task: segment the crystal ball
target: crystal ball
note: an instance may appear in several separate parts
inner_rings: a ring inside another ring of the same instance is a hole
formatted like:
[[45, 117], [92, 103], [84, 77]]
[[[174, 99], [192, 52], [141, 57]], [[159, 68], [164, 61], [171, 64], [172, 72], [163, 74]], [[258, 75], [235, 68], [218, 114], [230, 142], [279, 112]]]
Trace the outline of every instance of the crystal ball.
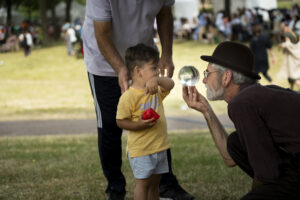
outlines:
[[181, 68], [179, 72], [178, 77], [180, 81], [180, 83], [184, 86], [195, 86], [198, 82], [200, 77], [199, 74], [198, 70], [193, 66], [185, 66]]

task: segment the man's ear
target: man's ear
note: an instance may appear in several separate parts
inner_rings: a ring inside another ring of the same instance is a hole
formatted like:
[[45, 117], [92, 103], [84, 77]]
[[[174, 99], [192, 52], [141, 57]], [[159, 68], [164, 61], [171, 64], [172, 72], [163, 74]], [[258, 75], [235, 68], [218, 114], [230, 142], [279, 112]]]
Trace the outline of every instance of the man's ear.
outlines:
[[228, 86], [229, 82], [230, 83], [232, 79], [232, 71], [228, 70], [226, 70], [223, 76], [223, 84], [225, 87]]

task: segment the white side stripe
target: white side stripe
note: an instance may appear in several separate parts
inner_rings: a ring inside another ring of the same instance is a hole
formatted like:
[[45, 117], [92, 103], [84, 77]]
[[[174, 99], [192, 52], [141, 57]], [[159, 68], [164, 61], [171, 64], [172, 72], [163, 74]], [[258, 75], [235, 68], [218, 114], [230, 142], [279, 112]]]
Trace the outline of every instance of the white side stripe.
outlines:
[[95, 87], [94, 76], [90, 73], [88, 73], [90, 82], [90, 85], [92, 90], [94, 101], [95, 107], [97, 118], [97, 124], [98, 128], [102, 128], [102, 120], [100, 107], [97, 100]]

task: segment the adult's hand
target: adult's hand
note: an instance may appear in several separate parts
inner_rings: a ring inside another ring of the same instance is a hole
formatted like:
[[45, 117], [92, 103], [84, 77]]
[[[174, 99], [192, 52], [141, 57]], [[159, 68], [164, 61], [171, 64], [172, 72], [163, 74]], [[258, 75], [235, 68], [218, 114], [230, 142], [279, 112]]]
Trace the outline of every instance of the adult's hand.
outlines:
[[159, 65], [160, 71], [161, 76], [164, 77], [165, 75], [165, 70], [167, 70], [167, 77], [172, 78], [174, 70], [174, 65], [171, 57], [166, 56], [162, 56], [159, 61]]
[[189, 107], [193, 109], [197, 110], [204, 114], [205, 113], [209, 112], [210, 106], [208, 102], [205, 97], [198, 92], [196, 88], [197, 87], [191, 86], [189, 87], [183, 86], [182, 90], [183, 96], [183, 98]]
[[120, 88], [121, 88], [121, 92], [124, 93], [128, 88], [128, 84], [129, 78], [128, 71], [126, 67], [120, 67], [118, 73], [118, 80]]

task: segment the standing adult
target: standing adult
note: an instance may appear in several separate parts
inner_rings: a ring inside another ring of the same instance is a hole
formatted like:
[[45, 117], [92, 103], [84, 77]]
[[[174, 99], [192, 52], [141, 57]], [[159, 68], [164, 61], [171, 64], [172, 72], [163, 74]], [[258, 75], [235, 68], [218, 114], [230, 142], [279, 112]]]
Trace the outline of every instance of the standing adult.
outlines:
[[292, 15], [292, 19], [289, 24], [289, 28], [299, 37], [300, 37], [300, 19], [299, 15]]
[[29, 56], [31, 52], [31, 47], [33, 44], [33, 42], [31, 34], [28, 30], [29, 29], [23, 29], [21, 34], [19, 36], [19, 40], [21, 45], [24, 49], [24, 53], [25, 57]]
[[[173, 23], [171, 8], [175, 0], [124, 0], [120, 1], [116, 0], [90, 0], [86, 2], [86, 13], [82, 33], [84, 48], [84, 58], [88, 73], [91, 88], [94, 100], [97, 117], [98, 135], [98, 145], [100, 158], [103, 172], [108, 182], [106, 192], [109, 199], [115, 199], [120, 200], [124, 199], [126, 182], [121, 170], [122, 159], [121, 146], [121, 140], [122, 130], [117, 127], [116, 122], [116, 112], [117, 106], [121, 93], [128, 89], [128, 72], [124, 62], [125, 50], [130, 47], [140, 43], [155, 47], [153, 39], [153, 25], [156, 18], [157, 22], [157, 27], [162, 49], [161, 57], [159, 63], [162, 76], [166, 75], [172, 77], [174, 68], [172, 58], [172, 45]], [[176, 199], [192, 199], [194, 198], [179, 186], [176, 178], [172, 172], [171, 165], [171, 155], [170, 150], [167, 150], [170, 172], [162, 176], [160, 191], [160, 196]]]
[[284, 22], [282, 24], [282, 30], [285, 40], [285, 41], [281, 43], [278, 47], [283, 50], [283, 56], [282, 65], [278, 73], [278, 76], [283, 78], [287, 78], [288, 82], [290, 85], [290, 89], [294, 89], [294, 85], [298, 86], [298, 91], [300, 91], [300, 44], [298, 36], [291, 30], [286, 26]]
[[70, 23], [65, 32], [65, 40], [68, 53], [68, 55], [73, 56], [74, 54], [74, 44], [77, 40], [76, 33], [74, 29], [71, 25]]
[[260, 77], [253, 70], [254, 57], [249, 48], [241, 44], [232, 42], [224, 42], [218, 45], [211, 56], [201, 56], [201, 58], [209, 63], [204, 73], [203, 83], [207, 86], [207, 98], [210, 100], [225, 100], [228, 104], [228, 113], [235, 126], [236, 131], [228, 135], [211, 107], [205, 97], [200, 94], [195, 87], [183, 87], [183, 97], [189, 107], [199, 111], [204, 115], [215, 143], [227, 166], [233, 166], [237, 165], [253, 179], [253, 186], [250, 192], [240, 199], [245, 200], [293, 200], [300, 199], [300, 134], [299, 136], [300, 125], [299, 121], [300, 115], [300, 95], [289, 89], [285, 89], [275, 85], [263, 86], [256, 82]]
[[268, 73], [269, 67], [268, 54], [270, 55], [271, 61], [273, 65], [275, 62], [272, 50], [272, 45], [270, 39], [267, 35], [263, 33], [263, 29], [261, 24], [257, 24], [253, 26], [252, 30], [253, 36], [250, 42], [250, 48], [252, 51], [254, 55], [255, 60], [254, 65], [254, 71], [257, 73], [262, 73], [265, 78], [270, 82], [272, 82], [272, 78], [270, 77]]

